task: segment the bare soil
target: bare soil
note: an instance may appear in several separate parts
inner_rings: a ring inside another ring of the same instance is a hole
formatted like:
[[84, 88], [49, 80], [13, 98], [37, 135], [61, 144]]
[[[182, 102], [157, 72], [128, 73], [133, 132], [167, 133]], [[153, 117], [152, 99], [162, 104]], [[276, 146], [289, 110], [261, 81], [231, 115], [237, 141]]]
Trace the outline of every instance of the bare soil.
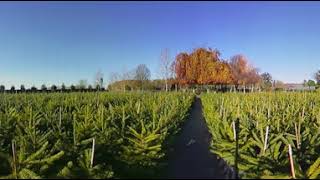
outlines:
[[209, 150], [211, 139], [211, 135], [208, 130], [205, 120], [202, 113], [202, 108], [201, 99], [197, 96], [193, 105], [188, 119], [183, 126], [175, 141], [172, 151], [169, 155], [168, 168], [168, 178], [172, 178], [179, 179], [181, 178], [186, 179], [192, 178], [193, 179], [197, 178], [204, 179], [233, 179], [237, 177], [235, 172], [233, 168], [227, 166], [224, 160], [218, 157]]

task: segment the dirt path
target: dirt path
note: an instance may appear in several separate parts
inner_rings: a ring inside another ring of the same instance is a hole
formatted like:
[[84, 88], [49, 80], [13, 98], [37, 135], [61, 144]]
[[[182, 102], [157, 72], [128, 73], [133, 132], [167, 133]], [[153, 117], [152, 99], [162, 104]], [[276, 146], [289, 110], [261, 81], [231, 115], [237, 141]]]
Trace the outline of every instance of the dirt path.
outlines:
[[168, 178], [202, 178], [200, 179], [208, 178], [213, 179], [218, 178], [222, 179], [227, 178], [236, 178], [230, 172], [230, 168], [226, 167], [224, 161], [220, 159], [218, 160], [216, 155], [215, 155], [209, 151], [211, 136], [209, 132], [204, 118], [202, 114], [202, 108], [201, 101], [199, 97], [197, 97], [193, 105], [189, 119], [186, 122], [183, 126], [181, 132], [178, 136], [175, 143], [173, 152], [169, 156]]

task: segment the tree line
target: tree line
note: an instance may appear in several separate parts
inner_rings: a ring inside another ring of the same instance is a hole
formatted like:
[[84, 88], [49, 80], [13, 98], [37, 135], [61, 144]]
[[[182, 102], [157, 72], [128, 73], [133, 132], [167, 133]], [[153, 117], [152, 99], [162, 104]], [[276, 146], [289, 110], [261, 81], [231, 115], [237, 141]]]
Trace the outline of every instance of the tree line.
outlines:
[[[194, 49], [190, 52], [180, 52], [172, 59], [167, 48], [162, 50], [159, 60], [159, 66], [158, 79], [150, 80], [151, 76], [151, 70], [144, 64], [140, 64], [135, 68], [131, 70], [124, 70], [121, 72], [111, 72], [109, 79], [109, 84], [105, 89], [103, 86], [103, 75], [100, 70], [96, 73], [94, 87], [88, 84], [86, 80], [80, 80], [78, 85], [72, 85], [68, 88], [63, 84], [58, 88], [55, 84], [48, 88], [43, 84], [39, 90], [34, 86], [27, 90], [22, 84], [18, 92], [54, 92], [59, 91], [63, 92], [82, 91], [115, 90], [125, 91], [130, 90], [163, 90], [167, 91], [172, 90], [196, 88], [205, 88], [209, 89], [234, 91], [259, 90], [269, 91], [274, 90], [285, 90], [285, 84], [281, 81], [273, 79], [271, 74], [267, 72], [260, 73], [258, 68], [254, 67], [246, 56], [242, 54], [233, 55], [230, 59], [223, 59], [219, 50], [215, 49], [199, 47]], [[320, 70], [314, 74], [315, 81], [311, 80], [303, 82], [305, 86], [320, 86]], [[15, 87], [13, 86], [6, 92], [16, 92]], [[1, 84], [0, 92], [5, 92], [5, 87]]]
[[6, 90], [4, 85], [0, 85], [0, 91], [1, 93], [5, 92], [10, 93], [20, 93], [27, 92], [25, 93], [31, 92], [29, 93], [42, 92], [48, 92], [46, 93], [53, 92], [87, 92], [104, 91], [105, 89], [104, 87], [100, 87], [98, 84], [95, 88], [91, 85], [86, 86], [72, 85], [68, 88], [63, 84], [59, 87], [55, 85], [50, 86], [49, 88], [44, 85], [40, 86], [42, 87], [38, 89], [37, 87], [33, 86], [30, 88], [25, 88], [24, 84], [20, 86], [20, 89], [16, 89], [15, 86], [11, 86], [11, 88]]
[[25, 93], [45, 92], [49, 93], [50, 92], [87, 92], [104, 91], [106, 87], [103, 87], [103, 75], [100, 70], [95, 74], [94, 86], [90, 85], [86, 80], [80, 80], [78, 84], [74, 85], [75, 84], [71, 84], [68, 88], [63, 82], [62, 85], [58, 87], [58, 86], [54, 84], [49, 87], [48, 87], [44, 84], [42, 84], [40, 88], [33, 86], [29, 88], [27, 88], [23, 85], [20, 86], [20, 89], [18, 89], [14, 86], [11, 86], [10, 89], [6, 89], [4, 85], [0, 85], [0, 92], [15, 93], [22, 93], [27, 92]]
[[[266, 72], [260, 73], [258, 68], [254, 67], [246, 56], [242, 54], [233, 55], [230, 59], [222, 59], [220, 51], [216, 49], [206, 48], [195, 48], [192, 52], [188, 53], [186, 52], [182, 52], [177, 55], [171, 64], [171, 68], [169, 69], [173, 74], [172, 82], [179, 85], [179, 87], [185, 87], [214, 86], [223, 86], [229, 88], [229, 90], [239, 90], [242, 88], [244, 92], [246, 89], [257, 90], [263, 90], [267, 91], [274, 90], [283, 90], [286, 88], [284, 83], [282, 81], [273, 79], [270, 73]], [[313, 86], [317, 88], [320, 84], [320, 69], [314, 75], [316, 82], [312, 80], [305, 81], [305, 86], [309, 86], [309, 90]]]
[[112, 72], [110, 76], [109, 84], [107, 88], [109, 90], [119, 90], [123, 91], [132, 90], [151, 90], [152, 88], [152, 84], [150, 80], [151, 76], [151, 72], [149, 68], [144, 64], [140, 64], [135, 68], [131, 70], [127, 71], [123, 71], [122, 73]]
[[[219, 50], [215, 49], [199, 47], [192, 50], [192, 52], [180, 52], [173, 58], [171, 58], [168, 49], [163, 49], [160, 56], [159, 63], [159, 79], [153, 80], [149, 79], [150, 70], [143, 63], [137, 67], [143, 67], [144, 70], [140, 71], [137, 68], [132, 71], [125, 71], [121, 73], [113, 73], [111, 77], [111, 82], [107, 89], [114, 90], [137, 90], [141, 89], [156, 90], [165, 90], [197, 88], [212, 88], [220, 90], [223, 89], [231, 91], [237, 91], [256, 90], [260, 91], [283, 90], [286, 88], [284, 83], [279, 80], [274, 80], [271, 74], [267, 72], [261, 72], [258, 68], [253, 66], [245, 55], [241, 54], [237, 54], [228, 59], [223, 59]], [[317, 81], [310, 80], [303, 83], [306, 86], [320, 86], [320, 70], [315, 73], [314, 77]], [[139, 78], [135, 75], [140, 72], [143, 78]]]
[[[276, 87], [280, 87], [283, 83], [280, 81], [274, 81], [270, 73], [266, 73], [259, 74], [259, 69], [250, 64], [248, 58], [241, 54], [233, 56], [230, 60], [221, 59], [221, 53], [217, 49], [205, 48], [195, 48], [191, 53], [183, 52], [177, 54], [174, 59], [170, 58], [169, 50], [167, 49], [162, 50], [159, 61], [159, 79], [151, 81], [145, 72], [149, 72], [148, 68], [144, 65], [140, 65], [137, 67], [145, 67], [141, 71], [137, 68], [131, 72], [113, 73], [111, 83], [108, 87], [108, 89], [121, 90], [149, 89], [153, 90], [160, 89], [167, 91], [171, 89], [185, 89], [197, 87], [221, 87], [228, 88], [231, 90], [237, 90], [241, 87], [243, 91], [250, 88], [251, 90], [258, 89], [262, 89], [267, 90]], [[142, 72], [141, 74], [144, 79], [137, 76], [138, 72]]]

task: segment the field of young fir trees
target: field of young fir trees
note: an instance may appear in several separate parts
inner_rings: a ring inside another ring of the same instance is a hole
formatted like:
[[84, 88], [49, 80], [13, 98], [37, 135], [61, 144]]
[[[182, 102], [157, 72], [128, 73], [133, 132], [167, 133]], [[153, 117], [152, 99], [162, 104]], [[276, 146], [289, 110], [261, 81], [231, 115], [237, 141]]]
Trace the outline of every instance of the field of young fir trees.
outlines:
[[67, 93], [53, 93], [49, 94], [0, 94], [0, 178], [118, 178], [158, 176], [162, 167], [166, 167], [164, 161], [172, 138], [178, 131], [181, 124], [185, 119], [195, 96], [186, 93]]
[[[319, 106], [320, 96], [316, 93], [286, 93], [282, 92], [276, 93], [258, 93], [242, 94], [238, 93], [218, 94], [209, 93], [201, 95], [204, 115], [206, 119], [208, 127], [212, 136], [211, 151], [227, 161], [232, 166], [238, 167], [240, 177], [245, 178], [320, 178], [320, 104]], [[293, 155], [290, 158], [289, 154]]]

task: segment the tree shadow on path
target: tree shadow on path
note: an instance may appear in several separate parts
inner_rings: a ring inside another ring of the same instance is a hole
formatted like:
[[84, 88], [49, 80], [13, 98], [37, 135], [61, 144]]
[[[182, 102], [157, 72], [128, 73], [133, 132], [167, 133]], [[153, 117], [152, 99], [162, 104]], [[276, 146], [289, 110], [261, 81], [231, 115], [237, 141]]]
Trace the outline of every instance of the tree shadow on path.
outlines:
[[199, 97], [197, 97], [192, 107], [190, 115], [188, 119], [183, 126], [181, 131], [178, 135], [176, 139], [174, 144], [173, 151], [169, 154], [168, 167], [168, 178], [185, 178], [217, 179], [233, 179], [238, 178], [235, 172], [234, 168], [229, 167], [224, 160], [220, 158], [209, 150], [211, 139], [211, 135], [208, 130], [205, 120], [202, 113], [202, 106], [201, 101]]

